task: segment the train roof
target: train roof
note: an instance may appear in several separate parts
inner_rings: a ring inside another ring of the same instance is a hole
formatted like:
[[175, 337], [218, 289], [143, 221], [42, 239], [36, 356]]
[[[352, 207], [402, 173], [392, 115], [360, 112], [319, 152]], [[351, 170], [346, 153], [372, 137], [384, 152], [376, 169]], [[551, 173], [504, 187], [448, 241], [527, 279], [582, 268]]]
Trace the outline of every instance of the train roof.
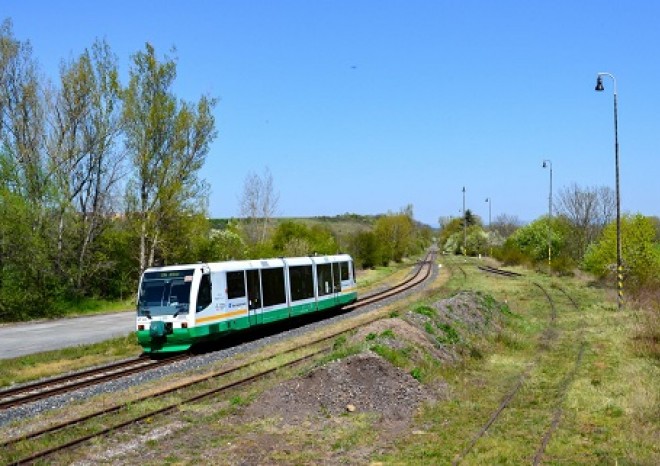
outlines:
[[341, 262], [353, 260], [349, 254], [338, 254], [336, 255], [297, 257], [289, 257], [262, 259], [255, 259], [217, 262], [186, 264], [181, 264], [158, 267], [151, 267], [145, 270], [145, 272], [163, 271], [170, 271], [186, 269], [190, 269], [207, 268], [212, 271], [253, 269], [264, 268], [283, 267], [285, 263], [290, 266], [309, 265], [314, 264], [323, 264], [335, 262]]

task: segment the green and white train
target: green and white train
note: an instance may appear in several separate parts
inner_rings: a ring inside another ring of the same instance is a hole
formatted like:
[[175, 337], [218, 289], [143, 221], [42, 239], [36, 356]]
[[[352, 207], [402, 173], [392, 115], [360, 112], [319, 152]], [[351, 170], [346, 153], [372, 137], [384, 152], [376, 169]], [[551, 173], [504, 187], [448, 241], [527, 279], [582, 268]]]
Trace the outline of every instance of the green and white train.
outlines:
[[155, 267], [145, 270], [140, 280], [136, 324], [138, 341], [147, 353], [159, 353], [185, 351], [196, 343], [218, 339], [231, 332], [328, 309], [339, 308], [357, 300], [357, 291], [354, 264], [350, 255], [341, 255], [234, 261]]

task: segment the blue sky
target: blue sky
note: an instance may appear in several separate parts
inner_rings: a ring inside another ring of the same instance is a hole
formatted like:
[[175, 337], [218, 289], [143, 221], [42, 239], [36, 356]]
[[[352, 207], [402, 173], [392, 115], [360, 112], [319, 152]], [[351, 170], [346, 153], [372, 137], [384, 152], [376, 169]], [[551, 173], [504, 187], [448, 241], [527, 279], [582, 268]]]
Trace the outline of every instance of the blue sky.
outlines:
[[280, 197], [279, 216], [303, 216], [386, 213], [413, 204], [416, 218], [435, 227], [440, 216], [459, 216], [466, 186], [466, 206], [487, 221], [487, 198], [492, 198], [492, 218], [504, 212], [528, 222], [548, 212], [549, 171], [542, 168], [542, 159], [552, 160], [554, 193], [571, 184], [614, 187], [613, 84], [606, 78], [604, 92], [594, 92], [597, 71], [611, 72], [617, 79], [622, 212], [660, 215], [660, 12], [660, 1], [454, 1], [388, 0], [140, 1], [136, 0], [47, 2], [31, 0], [1, 0], [1, 18], [12, 18], [16, 38], [29, 41], [45, 75], [56, 81], [60, 60], [76, 57], [97, 38], [105, 38], [119, 59], [122, 73], [126, 77], [131, 55], [152, 43], [160, 57], [176, 55], [178, 74], [174, 90], [181, 99], [196, 100], [204, 93], [219, 98], [216, 115], [218, 134], [201, 175], [211, 184], [210, 213], [213, 217], [237, 217], [243, 184], [250, 171], [261, 175], [268, 167]]

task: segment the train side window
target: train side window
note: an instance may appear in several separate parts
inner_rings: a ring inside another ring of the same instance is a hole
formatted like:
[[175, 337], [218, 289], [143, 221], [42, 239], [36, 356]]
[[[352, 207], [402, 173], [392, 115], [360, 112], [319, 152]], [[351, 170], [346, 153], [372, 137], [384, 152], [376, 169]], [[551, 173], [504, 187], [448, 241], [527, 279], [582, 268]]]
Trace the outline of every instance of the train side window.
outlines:
[[284, 274], [284, 268], [278, 268], [262, 269], [261, 273], [263, 294], [263, 306], [270, 306], [285, 303], [286, 301]]
[[245, 286], [244, 271], [235, 271], [233, 272], [227, 272], [226, 276], [227, 282], [227, 291], [228, 299], [232, 299], [244, 297], [246, 296]]
[[197, 312], [201, 311], [210, 305], [212, 301], [212, 287], [211, 283], [210, 274], [204, 274], [201, 279], [197, 299]]
[[340, 263], [341, 273], [341, 281], [345, 281], [349, 280], [349, 266], [348, 262], [342, 262]]
[[291, 299], [294, 301], [312, 298], [314, 295], [313, 278], [312, 265], [307, 266], [293, 266], [289, 268], [289, 272], [291, 292]]

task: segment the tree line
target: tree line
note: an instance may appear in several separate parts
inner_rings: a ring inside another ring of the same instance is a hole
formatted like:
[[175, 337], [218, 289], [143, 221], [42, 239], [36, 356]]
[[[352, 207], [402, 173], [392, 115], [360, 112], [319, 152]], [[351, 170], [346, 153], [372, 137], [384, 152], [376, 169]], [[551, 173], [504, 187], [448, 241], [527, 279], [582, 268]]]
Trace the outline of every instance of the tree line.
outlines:
[[[553, 273], [570, 274], [579, 269], [589, 272], [599, 279], [614, 282], [616, 275], [616, 248], [615, 197], [611, 187], [583, 187], [573, 184], [560, 190], [552, 202], [556, 213], [553, 217], [543, 216], [525, 225], [516, 217], [501, 215], [486, 229], [479, 217], [472, 214], [468, 209], [463, 217], [441, 220], [440, 244], [445, 252], [472, 255], [491, 255], [506, 265], [525, 264], [532, 267], [550, 269]], [[637, 294], [657, 290], [660, 286], [660, 219], [639, 214], [627, 214], [622, 217], [621, 240], [626, 292]]]

